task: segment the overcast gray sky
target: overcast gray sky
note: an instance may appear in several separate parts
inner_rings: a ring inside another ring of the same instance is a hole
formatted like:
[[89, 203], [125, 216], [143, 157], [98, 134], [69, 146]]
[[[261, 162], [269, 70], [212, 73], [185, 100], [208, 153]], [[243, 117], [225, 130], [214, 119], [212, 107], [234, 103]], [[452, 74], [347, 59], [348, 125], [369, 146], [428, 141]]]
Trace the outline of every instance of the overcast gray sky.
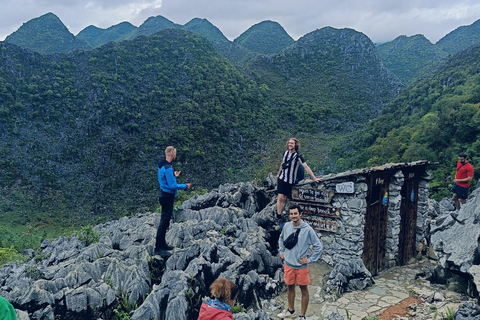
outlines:
[[417, 34], [423, 34], [433, 43], [457, 27], [471, 24], [480, 18], [480, 1], [475, 0], [341, 0], [0, 0], [0, 41], [15, 31], [25, 22], [49, 12], [55, 13], [74, 35], [89, 25], [106, 28], [124, 21], [128, 21], [137, 27], [149, 17], [160, 15], [174, 22], [182, 25], [194, 18], [205, 18], [220, 29], [231, 41], [253, 25], [265, 20], [271, 20], [280, 23], [295, 40], [308, 33], [326, 26], [337, 28], [351, 28], [364, 33], [374, 42], [383, 42], [390, 41], [401, 35], [411, 36]]

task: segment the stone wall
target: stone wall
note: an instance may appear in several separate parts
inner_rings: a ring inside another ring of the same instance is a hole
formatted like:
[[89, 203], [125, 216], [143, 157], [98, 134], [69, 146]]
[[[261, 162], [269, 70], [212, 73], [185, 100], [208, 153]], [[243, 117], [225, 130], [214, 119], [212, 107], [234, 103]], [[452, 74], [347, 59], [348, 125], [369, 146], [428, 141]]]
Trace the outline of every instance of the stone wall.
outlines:
[[[340, 208], [340, 218], [321, 218], [329, 221], [338, 223], [338, 232], [332, 232], [315, 230], [322, 240], [324, 247], [321, 259], [331, 266], [346, 260], [362, 259], [364, 240], [365, 217], [367, 209], [367, 197], [368, 187], [366, 174], [355, 174], [334, 178], [328, 178], [318, 187], [330, 190], [335, 190], [336, 185], [345, 182], [354, 182], [354, 193], [335, 193], [329, 205]], [[402, 170], [396, 170], [390, 178], [389, 189], [389, 200], [386, 245], [385, 267], [394, 267], [397, 263], [401, 217], [400, 213], [402, 197], [401, 192], [404, 181], [404, 175]], [[420, 177], [418, 189], [417, 223], [416, 238], [416, 250], [421, 251], [425, 236], [427, 226], [428, 204], [430, 174], [426, 173]]]
[[366, 198], [368, 187], [364, 176], [359, 176], [345, 178], [326, 180], [323, 185], [327, 189], [335, 190], [335, 185], [343, 182], [354, 181], [355, 193], [349, 194], [335, 193], [331, 203], [332, 206], [341, 208], [340, 214], [341, 218], [337, 219], [333, 218], [325, 218], [325, 220], [338, 222], [338, 232], [317, 231], [317, 233], [322, 240], [324, 247], [322, 258], [328, 265], [334, 265], [342, 261], [361, 258], [363, 251], [363, 244], [366, 204]]

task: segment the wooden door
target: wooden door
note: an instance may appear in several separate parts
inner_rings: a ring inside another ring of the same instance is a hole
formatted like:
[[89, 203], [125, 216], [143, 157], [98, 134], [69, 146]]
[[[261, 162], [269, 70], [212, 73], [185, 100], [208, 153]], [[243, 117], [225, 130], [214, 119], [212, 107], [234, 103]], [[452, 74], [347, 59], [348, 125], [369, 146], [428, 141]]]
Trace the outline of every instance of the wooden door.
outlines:
[[401, 201], [400, 214], [401, 218], [399, 238], [398, 265], [405, 265], [415, 256], [416, 250], [416, 233], [417, 217], [418, 195], [418, 178], [419, 172], [414, 170], [410, 170], [408, 171], [404, 171], [405, 180], [401, 192]]
[[374, 275], [375, 275], [385, 267], [386, 245], [387, 226], [388, 214], [388, 193], [389, 175], [382, 172], [371, 175], [369, 179], [369, 186], [367, 196], [367, 207], [365, 219], [364, 238], [364, 245], [362, 259], [367, 269]]

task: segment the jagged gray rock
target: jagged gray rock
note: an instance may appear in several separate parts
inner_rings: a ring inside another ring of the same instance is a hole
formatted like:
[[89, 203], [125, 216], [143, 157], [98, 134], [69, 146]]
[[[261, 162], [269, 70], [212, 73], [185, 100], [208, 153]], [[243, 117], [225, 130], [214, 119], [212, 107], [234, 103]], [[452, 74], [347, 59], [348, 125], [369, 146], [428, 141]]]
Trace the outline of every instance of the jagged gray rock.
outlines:
[[52, 242], [44, 241], [41, 247], [45, 259], [37, 262], [33, 259], [23, 265], [10, 265], [0, 268], [0, 293], [8, 299], [19, 310], [28, 312], [32, 319], [53, 319], [57, 316], [73, 319], [106, 316], [117, 303], [117, 298], [124, 294], [130, 303], [138, 302], [150, 291], [149, 250], [153, 249], [156, 231], [155, 224], [158, 219], [157, 215], [151, 214], [125, 218], [97, 227], [98, 232], [105, 234], [99, 242], [86, 247], [75, 237], [68, 239], [62, 236]]
[[461, 306], [460, 307], [455, 314], [455, 320], [480, 320], [480, 305], [472, 303], [473, 302], [470, 302], [466, 303]]
[[[263, 191], [250, 184], [242, 184], [235, 185], [226, 185], [208, 194], [190, 199], [182, 205], [182, 210], [176, 213], [176, 220], [185, 222], [173, 224], [165, 239], [177, 248], [166, 262], [165, 271], [160, 284], [154, 288], [145, 301], [133, 314], [131, 319], [154, 319], [158, 317], [168, 319], [189, 319], [196, 314], [191, 311], [200, 306], [196, 301], [209, 294], [208, 284], [219, 277], [225, 277], [235, 282], [240, 288], [239, 300], [246, 306], [252, 306], [257, 309], [261, 308], [261, 300], [276, 295], [282, 286], [279, 275], [282, 265], [280, 258], [272, 255], [270, 233], [256, 223], [256, 220], [266, 221], [263, 210], [271, 201], [264, 195]], [[236, 315], [242, 319], [269, 319], [264, 313], [250, 311], [246, 314]], [[260, 217], [252, 218], [258, 212]]]
[[338, 297], [342, 294], [349, 291], [362, 290], [369, 286], [373, 285], [374, 281], [371, 274], [360, 259], [353, 260], [347, 260], [336, 264], [333, 270], [327, 276], [325, 274], [323, 290], [327, 295], [332, 294]]
[[177, 247], [170, 257], [152, 256], [157, 228], [160, 218], [160, 214], [140, 214], [97, 226], [95, 230], [102, 235], [98, 243], [86, 246], [76, 237], [60, 237], [51, 242], [45, 240], [41, 246], [44, 260], [36, 261], [30, 251], [31, 260], [24, 264], [11, 264], [0, 267], [0, 294], [11, 302], [24, 319], [112, 319], [114, 309], [121, 308], [122, 304], [140, 305], [131, 315], [131, 319], [196, 319], [201, 298], [209, 296], [209, 286], [217, 277], [224, 276], [235, 282], [240, 288], [239, 302], [249, 308], [248, 312], [237, 315], [237, 319], [251, 320], [269, 319], [260, 309], [262, 301], [277, 295], [283, 284], [280, 280], [282, 261], [277, 257], [274, 236], [267, 228], [274, 230], [273, 211], [274, 201], [263, 188], [258, 188], [249, 183], [225, 184], [205, 195], [195, 197], [185, 202], [175, 215], [175, 220], [167, 234], [167, 241]]
[[334, 312], [329, 316], [328, 320], [344, 320], [344, 318], [338, 314]]
[[440, 206], [440, 215], [436, 219], [432, 220], [430, 227], [430, 242], [441, 265], [449, 269], [467, 273], [471, 266], [476, 263], [478, 253], [480, 234], [480, 189], [476, 189], [471, 194], [466, 204], [462, 206], [459, 212], [452, 211], [443, 206]]

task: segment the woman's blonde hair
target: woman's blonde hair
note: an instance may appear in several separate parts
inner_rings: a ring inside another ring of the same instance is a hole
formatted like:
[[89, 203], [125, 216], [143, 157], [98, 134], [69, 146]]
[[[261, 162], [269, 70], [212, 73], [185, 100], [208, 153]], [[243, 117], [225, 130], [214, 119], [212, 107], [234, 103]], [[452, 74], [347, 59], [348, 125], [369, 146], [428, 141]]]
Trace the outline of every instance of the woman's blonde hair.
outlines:
[[222, 302], [226, 302], [229, 300], [235, 299], [237, 297], [238, 293], [238, 289], [237, 285], [233, 282], [222, 277], [217, 279], [211, 284], [210, 289], [211, 293], [214, 297]]
[[288, 144], [289, 140], [294, 140], [295, 144], [295, 149], [297, 152], [300, 148], [300, 143], [298, 139], [296, 138], [292, 138], [294, 137], [290, 138], [289, 138], [286, 143], [287, 150], [288, 148]]

